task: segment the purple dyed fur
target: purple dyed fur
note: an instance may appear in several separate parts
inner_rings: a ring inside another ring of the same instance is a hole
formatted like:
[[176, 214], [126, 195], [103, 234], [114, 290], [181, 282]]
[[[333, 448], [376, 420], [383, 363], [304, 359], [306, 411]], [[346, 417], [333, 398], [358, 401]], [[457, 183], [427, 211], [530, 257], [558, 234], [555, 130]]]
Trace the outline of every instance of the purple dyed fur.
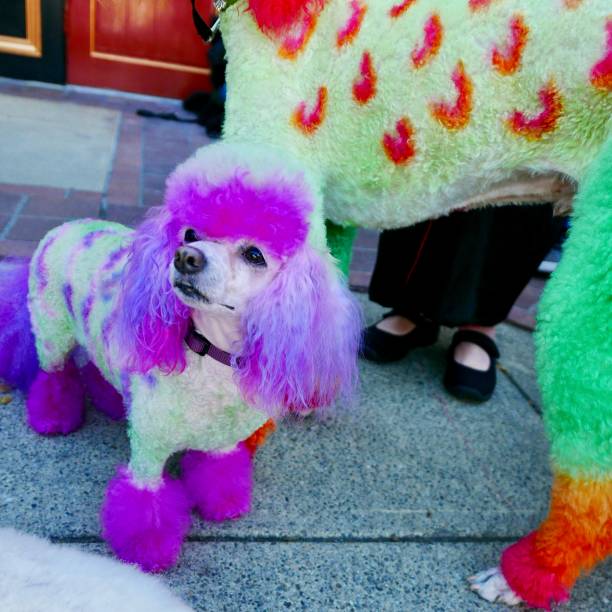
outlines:
[[164, 372], [182, 371], [185, 367], [184, 339], [189, 319], [189, 309], [179, 300], [170, 284], [169, 269], [178, 245], [178, 234], [171, 242], [164, 228], [170, 223], [169, 213], [164, 209], [157, 209], [156, 214], [147, 220], [138, 228], [124, 272], [117, 311], [118, 315], [116, 329], [117, 337], [125, 348], [126, 365], [131, 371], [144, 373], [157, 366]]
[[316, 408], [329, 406], [339, 394], [349, 400], [358, 378], [356, 358], [360, 338], [361, 320], [359, 307], [333, 269], [307, 244], [287, 262], [285, 268], [264, 291], [253, 299], [242, 321], [244, 342], [242, 353], [237, 356], [237, 378], [244, 395], [256, 402], [273, 416], [277, 416], [279, 410], [306, 411]]
[[299, 411], [330, 405], [339, 394], [350, 395], [357, 378], [356, 360], [361, 324], [359, 309], [339, 277], [324, 260], [327, 255], [316, 253], [306, 242], [313, 197], [302, 175], [284, 176], [279, 165], [270, 167], [269, 176], [254, 178], [249, 170], [236, 164], [223, 179], [209, 179], [206, 162], [214, 166], [216, 161], [201, 154], [182, 164], [169, 179], [164, 208], [153, 209], [149, 217], [137, 230], [123, 278], [118, 313], [117, 333], [128, 356], [126, 366], [130, 371], [144, 373], [157, 366], [164, 372], [182, 371], [185, 366], [184, 340], [190, 311], [178, 300], [170, 284], [169, 271], [175, 251], [182, 242], [180, 232], [190, 226], [204, 237], [237, 239], [246, 237], [267, 246], [274, 254], [287, 258], [275, 280], [262, 294], [253, 300], [243, 321], [245, 345], [236, 366], [238, 384], [247, 398], [275, 416], [287, 409]]
[[29, 260], [5, 260], [0, 262], [0, 378], [10, 385], [17, 387], [23, 391], [27, 391], [38, 372], [39, 366], [27, 303], [29, 267]]
[[109, 482], [101, 512], [101, 520], [104, 539], [119, 558], [127, 562], [137, 564], [146, 572], [160, 572], [174, 565], [178, 559], [183, 541], [190, 527], [191, 521], [189, 500], [180, 481], [173, 480], [165, 476], [157, 489], [139, 488], [133, 483], [129, 469], [125, 467], [120, 467], [116, 476]]
[[85, 335], [89, 337], [89, 320], [93, 306], [94, 302], [94, 293], [95, 289], [93, 287], [90, 292], [87, 296], [82, 305], [81, 312], [81, 316], [83, 323]]
[[65, 283], [63, 287], [63, 294], [66, 305], [71, 316], [74, 317], [74, 312], [72, 300], [73, 295], [73, 291], [72, 287], [69, 283]]
[[202, 173], [202, 162], [192, 158], [177, 168], [169, 179], [165, 202], [174, 217], [170, 229], [170, 235], [176, 238], [181, 228], [192, 227], [202, 235], [210, 238], [233, 239], [237, 240], [246, 237], [264, 245], [278, 257], [293, 254], [305, 241], [308, 230], [307, 219], [312, 210], [312, 196], [301, 175], [297, 175], [289, 179], [271, 174], [265, 184], [253, 185], [249, 170], [236, 167], [233, 176], [219, 185], [208, 183]]
[[48, 276], [45, 259], [47, 252], [61, 234], [61, 232], [56, 235], [48, 239], [39, 254], [36, 265], [36, 274], [39, 281], [39, 290], [43, 292], [48, 283]]
[[43, 435], [68, 434], [76, 430], [83, 424], [85, 408], [83, 388], [80, 381], [78, 370], [72, 360], [68, 360], [63, 370], [51, 373], [40, 370], [30, 388], [27, 399], [27, 417], [29, 425], [38, 433]]
[[251, 508], [251, 503], [253, 480], [253, 468], [251, 454], [242, 442], [233, 452], [221, 454], [216, 454], [197, 451], [189, 451], [182, 457], [182, 479], [190, 498], [203, 518], [210, 521], [221, 521], [237, 518], [249, 512]]
[[113, 420], [123, 420], [126, 416], [126, 411], [122, 397], [108, 381], [107, 382], [99, 370], [92, 362], [88, 362], [80, 371], [81, 377], [86, 393], [96, 408]]
[[115, 233], [114, 231], [106, 229], [101, 230], [95, 230], [89, 233], [84, 237], [83, 241], [83, 245], [85, 249], [89, 249], [94, 243], [97, 239], [103, 236], [107, 235], [111, 235]]

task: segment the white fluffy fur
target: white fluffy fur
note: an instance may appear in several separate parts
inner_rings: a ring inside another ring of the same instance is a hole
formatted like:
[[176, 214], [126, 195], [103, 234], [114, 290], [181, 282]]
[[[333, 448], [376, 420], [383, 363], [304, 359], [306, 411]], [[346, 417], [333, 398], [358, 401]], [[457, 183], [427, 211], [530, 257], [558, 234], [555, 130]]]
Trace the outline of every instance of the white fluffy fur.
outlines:
[[160, 579], [144, 574], [134, 567], [109, 558], [85, 552], [69, 546], [52, 544], [46, 540], [3, 527], [0, 531], [0, 611], [5, 612], [187, 612], [192, 610], [168, 589]]

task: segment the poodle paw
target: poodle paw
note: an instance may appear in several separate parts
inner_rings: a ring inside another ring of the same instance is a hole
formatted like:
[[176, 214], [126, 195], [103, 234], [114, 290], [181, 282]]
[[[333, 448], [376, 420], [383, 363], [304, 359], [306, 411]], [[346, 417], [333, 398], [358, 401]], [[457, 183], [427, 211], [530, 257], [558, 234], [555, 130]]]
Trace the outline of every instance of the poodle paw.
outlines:
[[514, 593], [507, 583], [499, 568], [495, 567], [488, 570], [482, 571], [468, 578], [470, 585], [470, 589], [487, 601], [493, 603], [502, 603], [511, 606], [517, 605], [523, 601], [519, 596]]
[[189, 495], [203, 519], [211, 521], [222, 521], [237, 518], [249, 512], [251, 508], [252, 484], [252, 461], [251, 454], [244, 444], [240, 443], [234, 451], [222, 454], [207, 453], [199, 451], [187, 451], [182, 460], [182, 478]]
[[84, 421], [85, 409], [84, 394], [76, 366], [71, 361], [66, 364], [65, 369], [55, 372], [46, 372], [40, 369], [30, 388], [27, 400], [27, 419], [31, 428], [41, 435], [68, 434], [80, 428]]
[[141, 488], [136, 485], [128, 468], [120, 467], [116, 477], [109, 483], [101, 512], [101, 518], [103, 537], [118, 557], [124, 561], [137, 564], [145, 571], [150, 572], [164, 571], [175, 564], [179, 556], [183, 541], [191, 525], [190, 504], [181, 482], [165, 476], [156, 488]]

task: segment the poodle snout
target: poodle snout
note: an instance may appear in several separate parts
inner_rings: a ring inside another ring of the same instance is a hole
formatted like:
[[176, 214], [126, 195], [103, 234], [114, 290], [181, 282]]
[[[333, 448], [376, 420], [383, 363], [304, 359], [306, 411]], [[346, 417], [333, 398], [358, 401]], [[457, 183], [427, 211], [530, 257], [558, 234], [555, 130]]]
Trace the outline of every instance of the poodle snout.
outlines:
[[203, 253], [195, 247], [186, 245], [177, 249], [174, 258], [174, 266], [177, 271], [183, 274], [194, 274], [202, 271], [206, 265], [207, 261]]

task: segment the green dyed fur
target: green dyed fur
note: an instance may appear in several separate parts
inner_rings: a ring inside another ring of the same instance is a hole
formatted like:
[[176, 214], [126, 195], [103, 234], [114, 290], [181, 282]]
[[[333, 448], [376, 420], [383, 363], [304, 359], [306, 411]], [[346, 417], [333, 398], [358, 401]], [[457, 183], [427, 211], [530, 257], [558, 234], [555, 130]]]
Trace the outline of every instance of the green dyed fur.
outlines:
[[[300, 160], [321, 184], [325, 216], [336, 225], [328, 225], [331, 248], [346, 271], [350, 241], [341, 226], [361, 226], [381, 229], [403, 227], [448, 213], [464, 202], [517, 175], [558, 173], [574, 180], [581, 188], [575, 223], [562, 264], [552, 280], [540, 309], [542, 328], [538, 336], [538, 365], [555, 468], [575, 475], [608, 478], [612, 472], [612, 146], [612, 94], [590, 83], [591, 68], [607, 53], [606, 25], [611, 15], [610, 0], [586, 0], [572, 10], [560, 1], [503, 0], [473, 13], [467, 1], [418, 0], [396, 20], [388, 15], [396, 0], [369, 0], [361, 28], [352, 43], [338, 49], [335, 38], [350, 14], [350, 3], [343, 0], [327, 0], [311, 38], [294, 61], [279, 56], [283, 37], [263, 36], [241, 2], [223, 14], [222, 27], [228, 55], [228, 97], [224, 135], [227, 140], [272, 143]], [[537, 93], [554, 81], [563, 107], [553, 130], [538, 138], [527, 138], [510, 131], [507, 121], [515, 109], [534, 119], [543, 109]], [[457, 94], [450, 77], [460, 60], [473, 84], [473, 106], [467, 126], [451, 131], [430, 114], [431, 102], [454, 104]], [[501, 75], [491, 64], [492, 47], [507, 48], [510, 22], [520, 13], [529, 31], [520, 69], [510, 75]], [[393, 135], [396, 122], [405, 116], [413, 126], [415, 155], [409, 162], [399, 166], [389, 161], [381, 144], [385, 132]], [[411, 52], [423, 42], [423, 25], [435, 11], [444, 27], [440, 52], [418, 71], [410, 63]], [[370, 52], [377, 75], [377, 95], [364, 105], [356, 104], [351, 92], [364, 51]], [[320, 127], [307, 135], [292, 124], [292, 114], [303, 103], [310, 113], [322, 85], [328, 89], [327, 111]]]
[[563, 259], [548, 285], [540, 305], [537, 339], [537, 369], [546, 409], [545, 418], [551, 444], [553, 467], [576, 478], [609, 479], [612, 472], [612, 139], [610, 139], [598, 160], [594, 164], [582, 186], [575, 204], [575, 213], [569, 238], [565, 246]]
[[326, 233], [328, 246], [332, 255], [337, 261], [338, 267], [347, 279], [348, 278], [352, 256], [352, 248], [356, 233], [356, 228], [349, 226], [344, 227], [336, 224], [328, 220], [326, 223]]
[[[609, 0], [589, 0], [575, 10], [566, 10], [562, 1], [506, 0], [493, 2], [486, 10], [471, 13], [467, 0], [418, 0], [399, 19], [390, 19], [389, 10], [396, 0], [369, 0], [362, 28], [352, 43], [338, 50], [335, 37], [350, 15], [349, 3], [343, 0], [328, 0], [306, 48], [292, 61], [278, 56], [281, 40], [262, 35], [242, 1], [222, 14], [222, 29], [228, 57], [227, 77], [228, 89], [224, 138], [229, 140], [273, 144], [304, 163], [323, 187], [325, 217], [337, 224], [379, 228], [402, 227], [445, 214], [495, 184], [513, 177], [518, 170], [537, 174], [555, 171], [580, 182], [609, 135], [612, 96], [589, 83], [590, 68], [602, 57], [606, 48], [605, 24], [611, 9]], [[564, 111], [555, 130], [534, 141], [510, 132], [504, 120], [516, 109], [534, 118], [542, 109], [537, 93], [553, 78], [564, 100]], [[474, 103], [469, 123], [463, 130], [448, 130], [431, 116], [430, 102], [445, 101], [452, 105], [457, 94], [450, 77], [460, 59], [474, 84]], [[520, 12], [530, 29], [521, 69], [511, 76], [501, 76], [490, 66], [493, 45], [506, 46], [511, 18]], [[414, 129], [415, 158], [400, 167], [388, 159], [381, 144], [385, 131], [392, 134], [400, 117], [408, 117]], [[433, 11], [439, 14], [445, 33], [439, 54], [420, 70], [412, 68], [410, 54], [423, 40], [423, 26]], [[292, 124], [292, 115], [302, 102], [310, 113], [322, 85], [329, 89], [326, 119], [314, 133], [306, 135]], [[376, 96], [366, 105], [358, 105], [352, 98], [352, 84], [358, 76], [363, 51], [370, 51], [378, 75]]]

